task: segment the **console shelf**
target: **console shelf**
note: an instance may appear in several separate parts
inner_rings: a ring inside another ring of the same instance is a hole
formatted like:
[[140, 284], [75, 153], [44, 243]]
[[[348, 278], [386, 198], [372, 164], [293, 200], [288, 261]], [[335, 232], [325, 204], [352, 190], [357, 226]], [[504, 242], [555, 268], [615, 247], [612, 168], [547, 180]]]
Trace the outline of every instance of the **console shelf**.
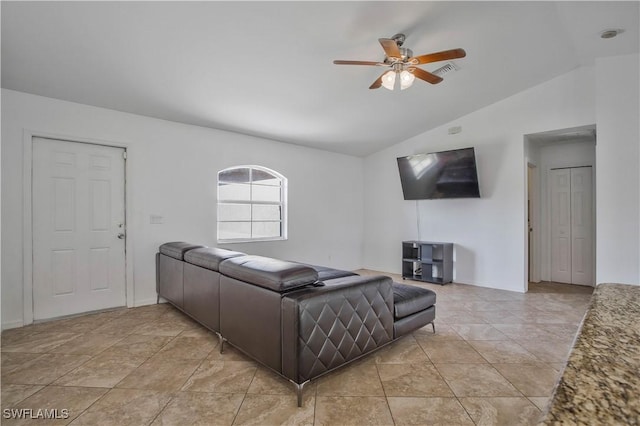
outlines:
[[414, 280], [440, 284], [441, 285], [452, 282], [453, 276], [453, 243], [434, 242], [422, 241], [402, 241], [402, 275], [403, 279], [409, 278]]

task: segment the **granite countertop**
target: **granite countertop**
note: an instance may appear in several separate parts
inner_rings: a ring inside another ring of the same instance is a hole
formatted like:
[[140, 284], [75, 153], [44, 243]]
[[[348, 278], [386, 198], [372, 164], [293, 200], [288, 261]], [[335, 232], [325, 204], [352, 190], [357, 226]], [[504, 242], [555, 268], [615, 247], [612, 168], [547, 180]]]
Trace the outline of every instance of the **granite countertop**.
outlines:
[[542, 424], [640, 425], [640, 286], [616, 284], [600, 284], [595, 289], [591, 302], [561, 378], [558, 383]]

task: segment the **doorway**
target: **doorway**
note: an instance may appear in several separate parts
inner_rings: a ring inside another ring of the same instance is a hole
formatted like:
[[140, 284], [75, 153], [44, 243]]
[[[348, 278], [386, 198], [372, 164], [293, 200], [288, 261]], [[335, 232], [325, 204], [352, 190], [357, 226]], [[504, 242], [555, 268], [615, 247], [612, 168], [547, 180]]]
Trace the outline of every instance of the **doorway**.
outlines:
[[528, 282], [539, 282], [538, 271], [538, 262], [537, 249], [538, 243], [536, 238], [538, 225], [537, 209], [538, 203], [538, 190], [537, 167], [528, 161], [527, 166], [527, 214], [528, 262]]
[[116, 147], [66, 141], [62, 140], [33, 137], [32, 168], [32, 274], [33, 319], [40, 320], [126, 305], [125, 237], [125, 149]]
[[[578, 127], [525, 135], [525, 163], [527, 167], [527, 196], [525, 200], [526, 249], [528, 253], [525, 265], [528, 269], [524, 276], [527, 282], [562, 282], [594, 286], [596, 257], [595, 240], [596, 216], [595, 212], [596, 140], [596, 128], [594, 124]], [[576, 223], [565, 230], [564, 238], [559, 238], [557, 232], [552, 235], [553, 222], [560, 224], [559, 214], [564, 214], [568, 224], [572, 212], [576, 215], [587, 215], [574, 220], [588, 220], [580, 230]], [[552, 190], [553, 181], [557, 181], [562, 173], [558, 170], [568, 170], [569, 176], [564, 176], [564, 181], [567, 186], [564, 193], [563, 207], [559, 205], [557, 188]], [[590, 188], [580, 194], [576, 185], [572, 201], [571, 194], [571, 169], [576, 169], [573, 176], [574, 186], [579, 179], [585, 179]], [[582, 176], [578, 170], [583, 168], [590, 171], [590, 176]], [[557, 274], [561, 269], [564, 273], [564, 277]]]

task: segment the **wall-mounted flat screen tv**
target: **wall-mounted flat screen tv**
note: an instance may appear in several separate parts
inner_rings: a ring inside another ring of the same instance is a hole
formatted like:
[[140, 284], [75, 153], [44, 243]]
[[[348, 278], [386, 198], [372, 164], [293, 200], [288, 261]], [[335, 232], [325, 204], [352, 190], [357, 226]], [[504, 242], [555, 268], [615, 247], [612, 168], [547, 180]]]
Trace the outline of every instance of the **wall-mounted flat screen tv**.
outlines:
[[397, 158], [402, 188], [405, 200], [461, 198], [480, 198], [474, 148], [466, 148], [432, 153], [420, 154]]

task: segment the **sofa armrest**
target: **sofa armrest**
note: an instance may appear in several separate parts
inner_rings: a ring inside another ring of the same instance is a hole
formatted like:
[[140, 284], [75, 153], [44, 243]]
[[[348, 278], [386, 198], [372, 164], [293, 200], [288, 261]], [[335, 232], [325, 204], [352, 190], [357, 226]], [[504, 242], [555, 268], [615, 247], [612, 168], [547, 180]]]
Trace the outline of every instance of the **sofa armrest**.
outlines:
[[282, 320], [282, 374], [297, 383], [303, 383], [354, 360], [393, 340], [393, 300], [392, 279], [384, 276], [351, 276], [328, 281], [325, 286], [303, 289], [285, 294], [281, 300]]

